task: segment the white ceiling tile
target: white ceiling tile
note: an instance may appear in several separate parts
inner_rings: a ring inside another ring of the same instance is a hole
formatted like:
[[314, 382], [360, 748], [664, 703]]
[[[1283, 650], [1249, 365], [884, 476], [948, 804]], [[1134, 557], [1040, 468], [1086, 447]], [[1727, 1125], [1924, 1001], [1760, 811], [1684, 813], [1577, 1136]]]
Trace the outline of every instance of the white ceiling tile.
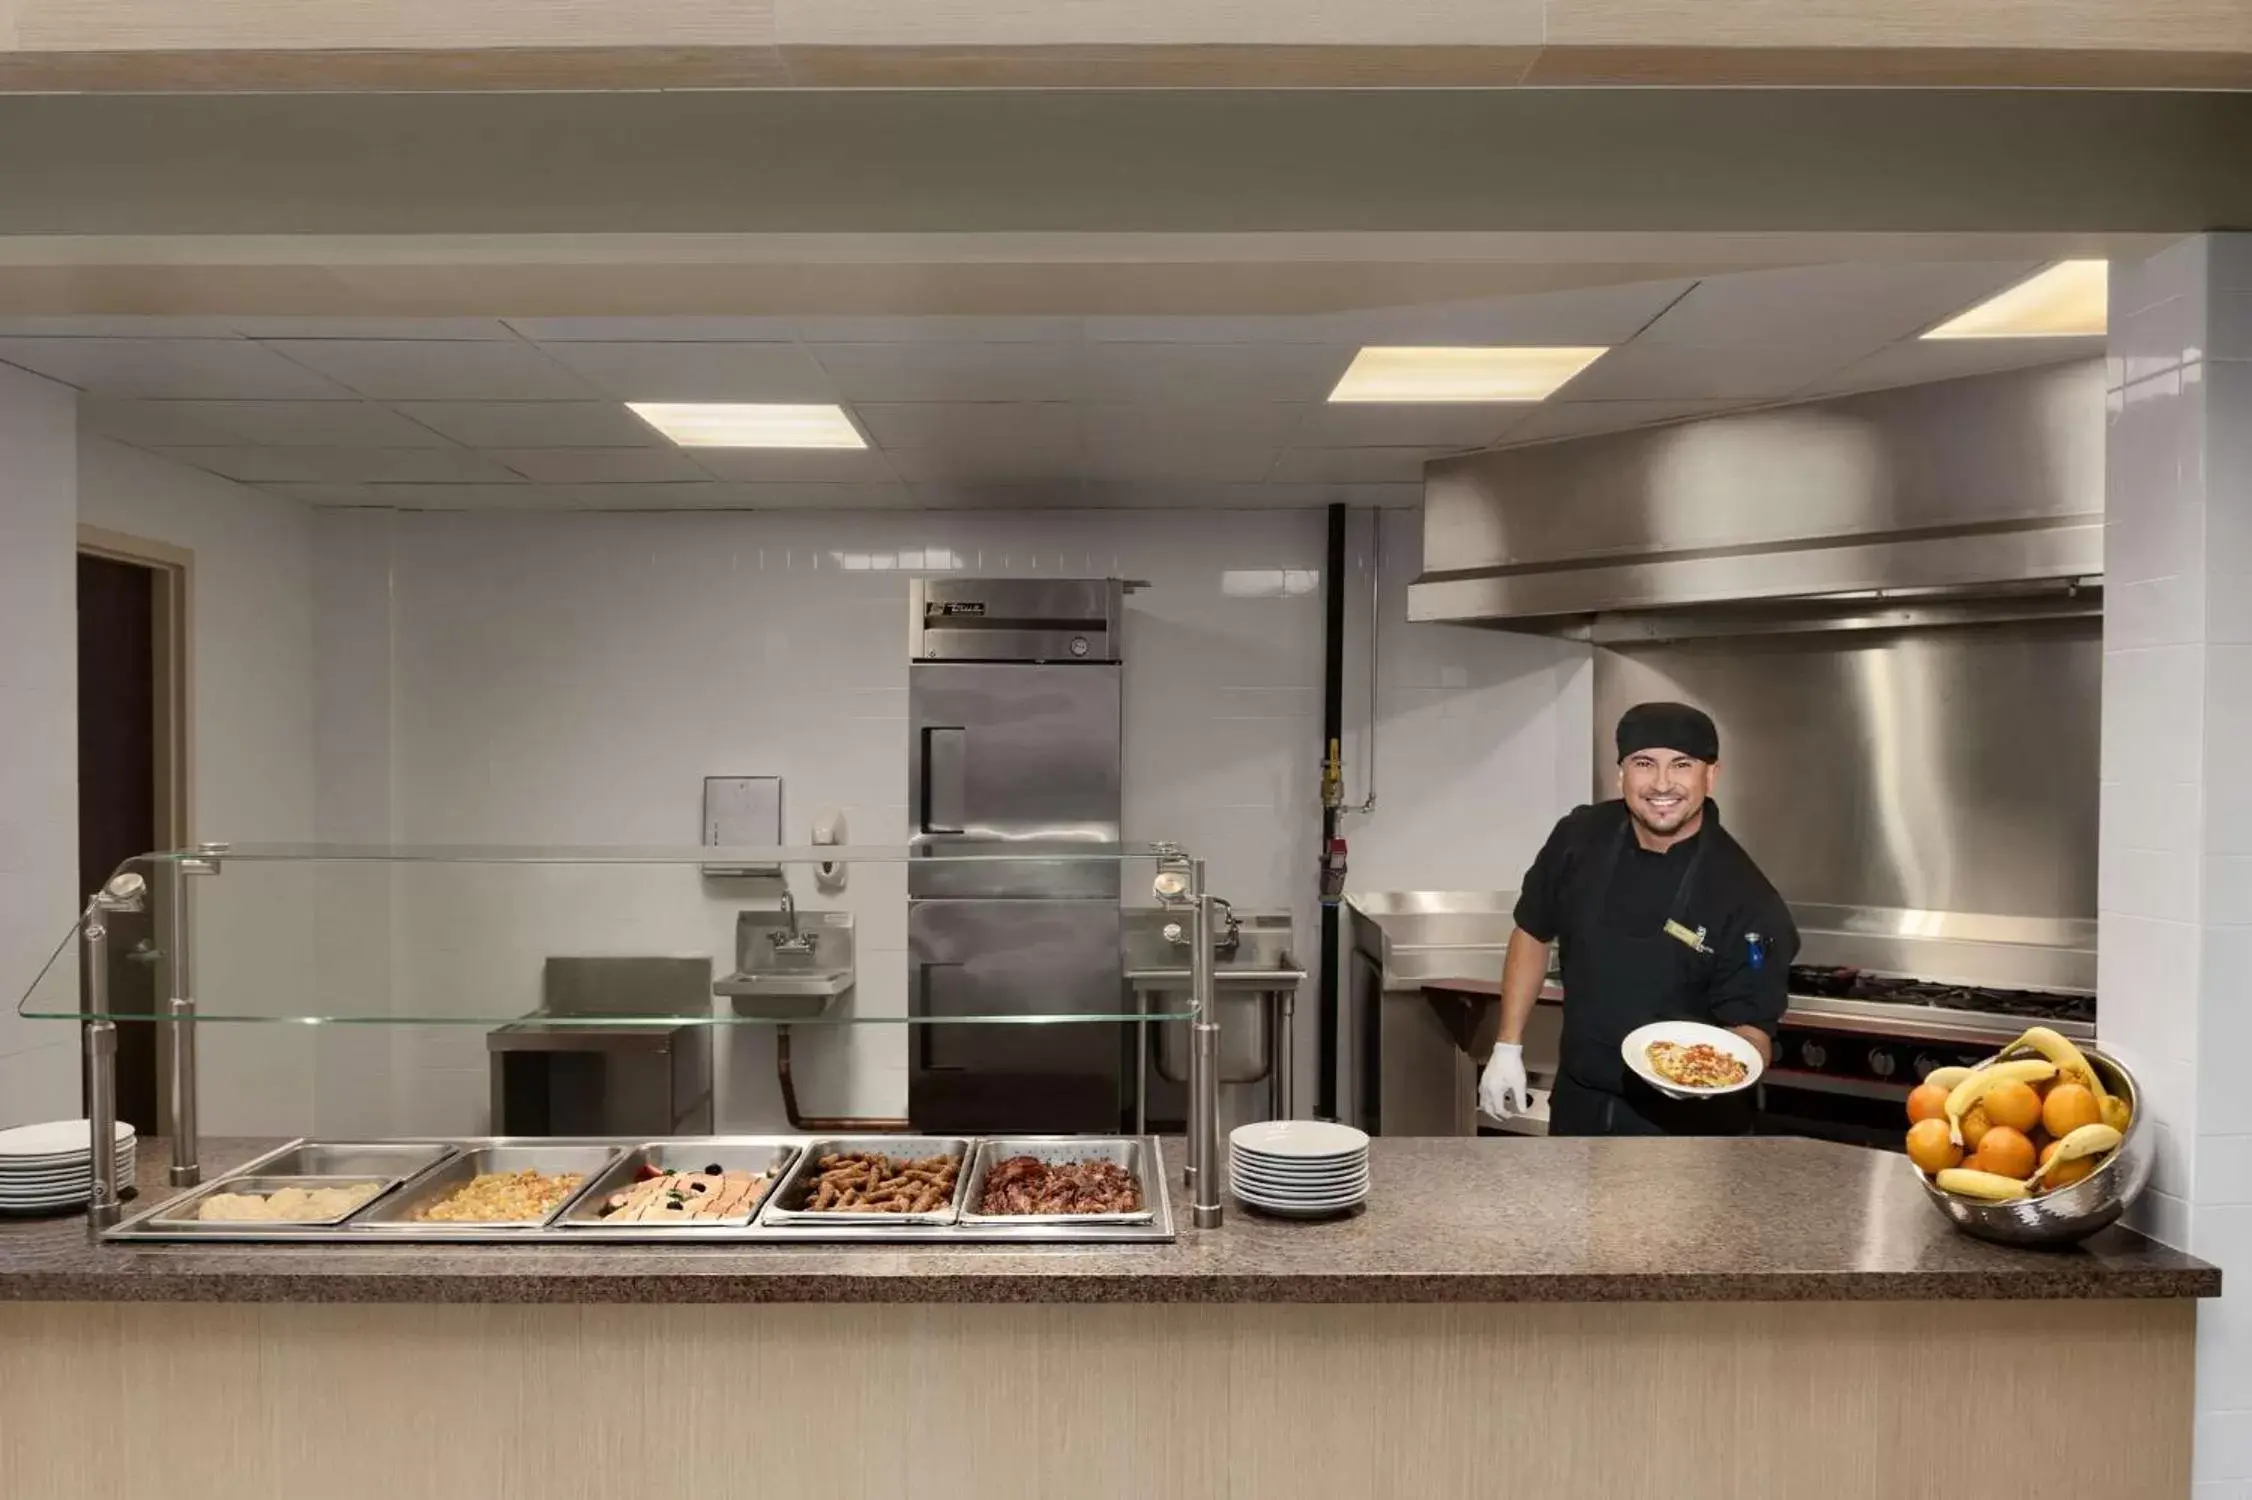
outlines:
[[254, 487], [315, 507], [376, 505], [384, 503], [379, 497], [376, 487], [358, 484], [320, 483], [266, 483]]
[[1090, 402], [1078, 409], [1082, 434], [1091, 453], [1099, 459], [1115, 454], [1178, 444], [1218, 444], [1275, 447], [1289, 439], [1299, 426], [1309, 407], [1303, 403], [1225, 402], [1149, 404], [1151, 403]]
[[530, 480], [540, 483], [642, 483], [693, 482], [711, 477], [689, 454], [679, 448], [538, 448], [482, 450], [484, 455]]
[[1719, 346], [1676, 344], [1646, 344], [1639, 341], [1613, 350], [1565, 386], [1562, 394], [1566, 400], [1686, 399], [1771, 399], [1786, 396], [1837, 367], [1849, 352], [1804, 344]]
[[392, 403], [398, 412], [458, 442], [477, 448], [587, 447], [653, 447], [669, 445], [664, 437], [620, 403], [608, 401], [479, 401], [411, 402]]
[[1421, 483], [1365, 484], [1293, 483], [1223, 484], [1187, 482], [1124, 482], [1089, 485], [1081, 503], [1098, 508], [1175, 509], [1197, 510], [1306, 508], [1335, 503], [1358, 506], [1414, 506], [1422, 503]]
[[644, 317], [589, 317], [511, 318], [503, 321], [518, 335], [537, 341], [579, 342], [584, 341], [677, 342], [715, 341], [786, 342], [795, 338], [794, 319], [778, 316], [652, 316]]
[[809, 343], [949, 343], [982, 342], [1072, 344], [1081, 338], [1081, 319], [1064, 316], [891, 315], [870, 317], [846, 316], [799, 318], [792, 321], [796, 337]]
[[2036, 263], [1911, 263], [1861, 262], [1737, 273], [1703, 279], [1641, 334], [1642, 342], [1711, 345], [1771, 344], [1833, 349], [1840, 362], [1917, 333], [2038, 269]]
[[232, 401], [171, 403], [205, 417], [211, 424], [234, 432], [232, 443], [272, 447], [317, 447], [360, 448], [452, 446], [445, 437], [374, 402], [346, 401]]
[[1323, 326], [1356, 345], [1614, 346], [1629, 342], [1695, 284], [1689, 280], [1669, 280], [1545, 293], [1358, 311], [1329, 318]]
[[1275, 344], [1102, 343], [1085, 345], [1085, 391], [1096, 400], [1190, 404], [1211, 401], [1238, 403], [1323, 401], [1356, 353], [1350, 346]]
[[[630, 509], [905, 509], [914, 507], [913, 495], [903, 483], [720, 483], [707, 486], [602, 486], [608, 493], [596, 495], [596, 487], [576, 487], [586, 493], [580, 503], [601, 508]], [[693, 495], [675, 495], [663, 492], [693, 489]]]
[[502, 320], [489, 318], [263, 316], [235, 318], [228, 321], [243, 336], [268, 339], [427, 340], [511, 340], [515, 337]]
[[1177, 480], [1222, 483], [1256, 483], [1266, 478], [1276, 459], [1272, 445], [1216, 442], [1176, 442], [1136, 447], [1123, 445], [1091, 453], [1087, 477], [1096, 480]]
[[1444, 456], [1451, 450], [1404, 448], [1292, 449], [1279, 456], [1268, 478], [1281, 483], [1408, 483], [1421, 481], [1424, 463], [1430, 458]]
[[921, 507], [944, 509], [1049, 509], [1082, 507], [1089, 503], [1085, 485], [1074, 479], [1016, 481], [990, 480], [917, 482], [909, 486], [914, 503]]
[[1030, 343], [946, 343], [890, 344], [818, 343], [805, 346], [827, 372], [838, 394], [850, 402], [933, 401], [958, 402], [1039, 402], [1071, 399], [1079, 389], [1078, 345]]
[[508, 469], [476, 453], [456, 448], [313, 448], [243, 447], [239, 448], [171, 448], [155, 450], [176, 461], [241, 482], [421, 483], [426, 482], [514, 482], [517, 478]]
[[1535, 403], [1438, 405], [1330, 404], [1324, 402], [1307, 407], [1305, 418], [1290, 437], [1293, 446], [1337, 448], [1402, 446], [1471, 449], [1490, 445], [1532, 412]]
[[[567, 510], [576, 508], [580, 486], [542, 485], [519, 482], [497, 484], [477, 483], [405, 483], [373, 484], [360, 487], [371, 497], [365, 503], [401, 509], [434, 510]], [[643, 487], [688, 490], [700, 488], [696, 485]]]
[[698, 448], [693, 453], [693, 460], [714, 478], [726, 481], [830, 484], [893, 483], [894, 469], [882, 451], [864, 450]]
[[333, 382], [250, 341], [240, 339], [0, 338], [0, 360], [107, 397], [242, 399], [345, 399], [351, 393]]
[[1075, 409], [1065, 402], [991, 402], [937, 401], [900, 403], [858, 402], [851, 408], [868, 436], [882, 449], [924, 448], [995, 451], [1016, 447], [1068, 448], [1077, 441], [1078, 423]]
[[593, 394], [585, 384], [529, 344], [465, 340], [319, 340], [307, 339], [252, 346], [284, 352], [288, 358], [331, 377], [360, 394], [379, 400], [506, 400], [585, 399]]
[[1800, 394], [1807, 396], [1835, 395], [2103, 357], [2106, 340], [2100, 336], [2087, 338], [1906, 341], [1887, 347], [1839, 371], [1824, 376]]
[[114, 401], [85, 396], [79, 404], [79, 419], [83, 430], [141, 447], [180, 446], [221, 446], [242, 443], [241, 433], [213, 423], [205, 413], [211, 403], [180, 401]]
[[584, 378], [591, 387], [626, 402], [744, 402], [819, 403], [835, 399], [827, 381], [800, 346], [785, 342], [595, 342], [543, 342], [539, 347]]
[[1090, 343], [1333, 344], [1351, 336], [1340, 333], [1336, 314], [1298, 314], [1244, 315], [1121, 315], [1092, 317], [1083, 321], [1082, 336]]
[[993, 452], [958, 452], [942, 449], [914, 449], [891, 452], [887, 455], [895, 473], [903, 480], [916, 484], [936, 482], [941, 484], [1068, 481], [1075, 482], [1083, 475], [1085, 463], [1078, 448], [1056, 449], [1024, 448]]
[[232, 320], [222, 318], [149, 315], [76, 315], [68, 316], [28, 316], [0, 318], [0, 336], [207, 338], [233, 339], [239, 337]]
[[1746, 403], [1719, 400], [1552, 402], [1540, 404], [1503, 439], [1506, 445], [1617, 431], [1744, 408]]

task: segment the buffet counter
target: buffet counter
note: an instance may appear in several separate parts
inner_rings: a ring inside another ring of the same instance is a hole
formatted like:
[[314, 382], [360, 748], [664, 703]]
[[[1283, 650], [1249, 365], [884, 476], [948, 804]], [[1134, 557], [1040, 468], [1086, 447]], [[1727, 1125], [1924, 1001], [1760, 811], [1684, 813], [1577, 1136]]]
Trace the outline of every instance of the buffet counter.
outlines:
[[[76, 1218], [0, 1224], [0, 1494], [60, 1499], [161, 1490], [175, 1500], [292, 1495], [321, 1433], [355, 1450], [327, 1479], [323, 1497], [736, 1494], [748, 1476], [804, 1497], [1484, 1495], [1500, 1472], [1535, 1494], [1936, 1496], [1960, 1475], [1930, 1459], [1972, 1403], [2045, 1464], [2124, 1494], [2187, 1493], [2197, 1298], [2219, 1294], [2216, 1269], [2115, 1228], [2069, 1251], [2016, 1251], [1960, 1237], [1931, 1209], [1902, 1159], [1812, 1140], [1375, 1140], [1369, 1208], [1342, 1222], [1283, 1223], [1232, 1210], [1225, 1226], [1156, 1245], [94, 1245]], [[2097, 1423], [2065, 1396], [2058, 1371], [2091, 1371], [2105, 1396]], [[238, 1163], [278, 1142], [210, 1141], [206, 1165]], [[151, 1141], [138, 1162], [143, 1195], [163, 1194], [164, 1154]]]

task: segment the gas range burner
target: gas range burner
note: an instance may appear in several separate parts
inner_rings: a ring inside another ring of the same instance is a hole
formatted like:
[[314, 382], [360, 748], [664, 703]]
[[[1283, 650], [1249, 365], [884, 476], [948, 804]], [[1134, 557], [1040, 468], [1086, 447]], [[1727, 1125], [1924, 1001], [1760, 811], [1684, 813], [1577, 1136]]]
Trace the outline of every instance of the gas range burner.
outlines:
[[2093, 1025], [2096, 1014], [2096, 997], [2090, 994], [1991, 988], [1874, 974], [1848, 967], [1834, 968], [1799, 965], [1789, 970], [1789, 989], [1792, 994], [1869, 1001], [2007, 1016], [2031, 1020], [2072, 1021]]

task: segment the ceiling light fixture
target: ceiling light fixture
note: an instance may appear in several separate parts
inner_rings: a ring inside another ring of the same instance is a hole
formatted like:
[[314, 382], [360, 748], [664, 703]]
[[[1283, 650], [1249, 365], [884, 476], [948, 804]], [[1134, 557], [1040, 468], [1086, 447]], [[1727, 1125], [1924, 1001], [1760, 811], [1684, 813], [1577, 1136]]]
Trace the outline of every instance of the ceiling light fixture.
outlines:
[[627, 408], [681, 447], [824, 449], [864, 449], [868, 444], [839, 405], [829, 404], [628, 403]]
[[1929, 330], [1921, 337], [1930, 340], [2060, 337], [2103, 335], [2107, 330], [2108, 268], [2106, 260], [2068, 260], [2047, 268]]
[[1527, 347], [1373, 346], [1362, 348], [1327, 399], [1333, 403], [1452, 404], [1542, 401], [1607, 352], [1607, 347]]

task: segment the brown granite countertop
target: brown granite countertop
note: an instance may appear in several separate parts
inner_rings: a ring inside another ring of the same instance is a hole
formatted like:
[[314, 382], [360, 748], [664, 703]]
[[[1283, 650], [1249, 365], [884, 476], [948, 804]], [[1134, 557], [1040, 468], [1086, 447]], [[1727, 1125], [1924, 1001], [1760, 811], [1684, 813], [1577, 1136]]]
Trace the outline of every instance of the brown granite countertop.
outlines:
[[[1180, 1236], [1174, 1244], [1094, 1246], [386, 1246], [96, 1245], [80, 1219], [0, 1220], [0, 1301], [587, 1302], [1383, 1302], [1896, 1300], [2211, 1297], [2220, 1294], [2219, 1270], [2115, 1227], [2074, 1249], [2011, 1251], [1963, 1237], [1940, 1219], [1897, 1156], [1804, 1139], [1584, 1140], [1381, 1138], [1372, 1145], [1372, 1192], [1365, 1211], [1347, 1220], [1308, 1224], [1264, 1219], [1233, 1205], [1222, 1229], [1190, 1229], [1178, 1181], [1179, 1141], [1167, 1143]], [[207, 1178], [279, 1142], [206, 1141]], [[164, 1192], [160, 1143], [145, 1141], [139, 1157], [143, 1203]]]

